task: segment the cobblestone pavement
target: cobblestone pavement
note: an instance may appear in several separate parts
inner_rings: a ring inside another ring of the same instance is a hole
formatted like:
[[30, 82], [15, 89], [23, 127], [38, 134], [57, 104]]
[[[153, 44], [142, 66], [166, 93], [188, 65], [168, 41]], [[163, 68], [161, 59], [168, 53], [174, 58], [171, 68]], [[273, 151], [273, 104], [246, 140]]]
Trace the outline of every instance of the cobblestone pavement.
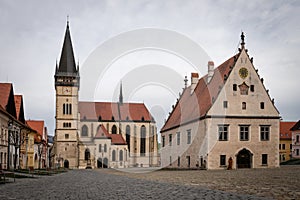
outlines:
[[[178, 184], [186, 186], [193, 186], [197, 188], [204, 188], [229, 192], [237, 194], [245, 194], [271, 198], [276, 199], [300, 199], [300, 166], [281, 166], [280, 168], [270, 169], [254, 169], [232, 170], [211, 170], [207, 171], [203, 170], [188, 170], [169, 171], [163, 170], [146, 173], [142, 173], [138, 170], [134, 172], [140, 172], [138, 173], [125, 173], [118, 170], [108, 170], [104, 172], [117, 175], [122, 175], [128, 177], [159, 182], [165, 182], [174, 184]], [[131, 172], [135, 170], [130, 169]]]
[[[170, 183], [159, 182], [150, 180], [130, 178], [126, 176], [111, 174], [117, 172], [114, 170], [70, 170], [68, 172], [51, 176], [44, 176], [36, 178], [17, 179], [15, 183], [1, 184], [0, 187], [0, 200], [15, 199], [85, 199], [167, 199], [241, 199], [262, 199], [264, 198], [249, 195], [237, 194], [187, 185], [181, 185]], [[161, 172], [176, 177], [177, 172], [173, 170], [173, 175], [168, 172]], [[153, 174], [155, 177], [157, 172], [154, 172], [147, 175]]]

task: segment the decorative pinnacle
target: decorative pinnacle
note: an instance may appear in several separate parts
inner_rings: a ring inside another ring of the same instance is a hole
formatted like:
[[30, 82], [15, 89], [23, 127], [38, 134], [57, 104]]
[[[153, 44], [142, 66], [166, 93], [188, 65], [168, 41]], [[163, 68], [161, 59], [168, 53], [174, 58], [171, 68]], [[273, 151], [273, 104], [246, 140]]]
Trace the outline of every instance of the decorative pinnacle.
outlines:
[[245, 39], [244, 32], [242, 32], [241, 35], [241, 47], [244, 48], [245, 46]]

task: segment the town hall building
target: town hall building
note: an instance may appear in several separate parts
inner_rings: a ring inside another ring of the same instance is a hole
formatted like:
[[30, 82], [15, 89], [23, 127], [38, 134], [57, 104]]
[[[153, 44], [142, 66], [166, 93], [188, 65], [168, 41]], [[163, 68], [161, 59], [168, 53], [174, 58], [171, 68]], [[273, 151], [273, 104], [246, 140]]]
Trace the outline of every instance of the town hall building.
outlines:
[[248, 51], [245, 47], [244, 35], [242, 32], [241, 39], [241, 46], [238, 53], [227, 60], [215, 69], [212, 61], [208, 61], [208, 73], [200, 79], [198, 73], [191, 73], [191, 86], [186, 86], [161, 130], [161, 139], [162, 143], [161, 154], [161, 159], [162, 167], [171, 168], [193, 168], [216, 169], [265, 168], [279, 167], [279, 155], [278, 150], [280, 117], [275, 105], [263, 83], [264, 80], [258, 74], [258, 70], [254, 68], [253, 59], [249, 57]]
[[55, 74], [56, 106], [56, 125], [53, 152], [53, 162], [57, 166], [69, 168], [115, 168], [138, 167], [149, 167], [158, 166], [158, 156], [157, 129], [155, 121], [144, 103], [137, 103], [123, 102], [122, 84], [120, 87], [119, 102], [79, 102], [79, 90], [80, 82], [79, 67], [75, 62], [69, 27], [69, 22], [67, 26], [59, 64], [57, 64]]

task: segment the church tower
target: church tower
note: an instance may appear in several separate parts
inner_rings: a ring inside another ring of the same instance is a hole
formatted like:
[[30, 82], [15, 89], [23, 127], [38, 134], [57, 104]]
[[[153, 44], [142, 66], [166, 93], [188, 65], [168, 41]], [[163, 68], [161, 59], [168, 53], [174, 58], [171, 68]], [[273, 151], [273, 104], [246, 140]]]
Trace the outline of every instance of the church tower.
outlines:
[[67, 168], [78, 168], [78, 124], [79, 120], [78, 111], [78, 104], [79, 78], [79, 65], [76, 66], [73, 50], [69, 27], [69, 21], [67, 24], [59, 65], [56, 64], [55, 79], [56, 101], [56, 115], [55, 142], [54, 147], [55, 155], [54, 162], [58, 164]]

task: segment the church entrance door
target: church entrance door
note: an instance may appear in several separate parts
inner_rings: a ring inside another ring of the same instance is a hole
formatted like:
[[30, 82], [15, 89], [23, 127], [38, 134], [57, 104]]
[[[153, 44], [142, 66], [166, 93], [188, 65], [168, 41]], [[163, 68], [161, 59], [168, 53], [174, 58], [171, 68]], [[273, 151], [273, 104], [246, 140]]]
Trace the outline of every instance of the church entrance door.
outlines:
[[237, 168], [251, 168], [252, 166], [252, 153], [248, 150], [244, 148], [245, 149], [240, 150], [237, 156]]
[[102, 158], [98, 158], [97, 161], [97, 168], [102, 168], [103, 167]]
[[109, 159], [105, 158], [103, 160], [103, 168], [108, 168], [108, 160]]

